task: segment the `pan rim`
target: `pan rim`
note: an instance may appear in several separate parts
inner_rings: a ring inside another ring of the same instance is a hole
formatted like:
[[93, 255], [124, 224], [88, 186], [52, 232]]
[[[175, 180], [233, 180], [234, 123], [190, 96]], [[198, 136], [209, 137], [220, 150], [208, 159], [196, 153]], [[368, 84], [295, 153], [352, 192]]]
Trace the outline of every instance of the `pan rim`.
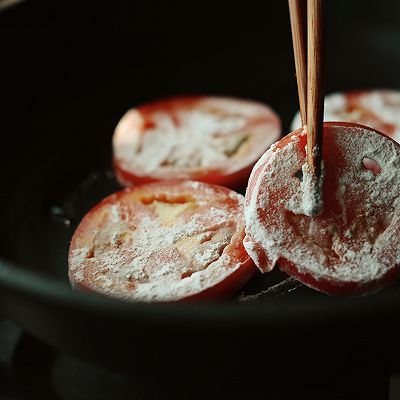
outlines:
[[324, 295], [303, 297], [300, 302], [289, 297], [272, 298], [262, 303], [252, 304], [238, 304], [234, 302], [213, 302], [210, 308], [210, 302], [185, 304], [175, 303], [135, 303], [107, 297], [92, 293], [87, 293], [71, 290], [68, 284], [57, 281], [49, 277], [35, 273], [13, 263], [0, 259], [0, 305], [7, 309], [5, 300], [7, 296], [22, 298], [26, 301], [49, 302], [64, 308], [84, 310], [89, 313], [109, 315], [126, 319], [149, 319], [153, 322], [202, 325], [207, 324], [219, 325], [229, 323], [229, 325], [242, 326], [254, 325], [261, 326], [287, 326], [302, 322], [333, 323], [339, 321], [350, 321], [356, 325], [367, 322], [368, 323], [389, 317], [400, 311], [400, 302], [394, 292], [398, 284], [388, 288], [380, 294], [354, 298], [336, 298]]

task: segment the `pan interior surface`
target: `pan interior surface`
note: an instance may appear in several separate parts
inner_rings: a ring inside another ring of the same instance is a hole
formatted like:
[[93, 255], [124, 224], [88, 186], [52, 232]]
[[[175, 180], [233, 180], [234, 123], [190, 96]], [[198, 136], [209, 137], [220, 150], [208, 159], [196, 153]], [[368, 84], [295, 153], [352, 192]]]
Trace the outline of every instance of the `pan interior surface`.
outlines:
[[[111, 166], [111, 137], [116, 123], [128, 108], [155, 99], [178, 94], [213, 94], [250, 98], [269, 104], [283, 119], [283, 135], [287, 133], [290, 122], [297, 108], [296, 89], [289, 23], [285, 4], [273, 10], [277, 16], [259, 34], [228, 35], [162, 35], [154, 33], [115, 35], [87, 35], [83, 38], [59, 36], [20, 36], [6, 50], [13, 61], [8, 70], [10, 81], [5, 85], [9, 98], [4, 128], [6, 135], [2, 165], [7, 193], [2, 198], [2, 232], [1, 255], [68, 287], [67, 268], [67, 254], [72, 233], [85, 213], [108, 194], [120, 189], [114, 178]], [[366, 24], [359, 21], [355, 30], [351, 19], [345, 20], [339, 30], [334, 12], [328, 26], [328, 43], [326, 92], [349, 89], [383, 87], [399, 88], [400, 52], [397, 39], [400, 31], [395, 24]], [[254, 295], [263, 290], [268, 291], [265, 300], [291, 297], [293, 302], [304, 301], [316, 302], [325, 297], [301, 285], [277, 285], [287, 276], [277, 272], [256, 277], [244, 288], [244, 294]], [[29, 58], [31, 67], [28, 73], [24, 73], [21, 67]], [[390, 297], [396, 287], [380, 295]], [[127, 53], [134, 42], [134, 52]], [[26, 94], [22, 102], [20, 92]], [[259, 309], [269, 306], [267, 301]]]
[[[208, 8], [204, 5], [172, 7], [169, 2], [134, 2], [126, 9], [98, 3], [95, 18], [92, 7], [57, 4], [57, 10], [32, 2], [24, 2], [17, 8], [0, 14], [0, 27], [11, 31], [0, 36], [3, 61], [1, 137], [0, 174], [3, 182], [0, 200], [0, 313], [13, 320], [29, 333], [55, 348], [108, 367], [128, 370], [139, 376], [154, 377], [155, 370], [179, 381], [209, 376], [258, 376], [257, 382], [273, 381], [276, 376], [296, 375], [303, 384], [319, 373], [331, 379], [338, 371], [350, 378], [356, 369], [362, 378], [389, 370], [400, 357], [397, 342], [399, 333], [400, 283], [372, 296], [346, 299], [328, 297], [287, 279], [280, 271], [254, 277], [238, 296], [228, 301], [202, 304], [148, 304], [123, 302], [101, 296], [71, 291], [67, 275], [67, 257], [70, 240], [75, 228], [85, 213], [107, 195], [119, 189], [111, 169], [111, 140], [114, 127], [128, 108], [160, 98], [182, 94], [206, 94], [248, 98], [270, 105], [282, 119], [283, 134], [287, 133], [298, 106], [287, 2], [268, 2], [269, 14], [253, 4], [226, 7], [223, 1]], [[343, 1], [327, 2], [326, 93], [356, 89], [389, 88], [400, 89], [399, 3], [387, 0], [376, 2]], [[135, 27], [135, 31], [116, 32], [115, 26]], [[78, 33], [79, 26], [83, 26], [86, 33]]]

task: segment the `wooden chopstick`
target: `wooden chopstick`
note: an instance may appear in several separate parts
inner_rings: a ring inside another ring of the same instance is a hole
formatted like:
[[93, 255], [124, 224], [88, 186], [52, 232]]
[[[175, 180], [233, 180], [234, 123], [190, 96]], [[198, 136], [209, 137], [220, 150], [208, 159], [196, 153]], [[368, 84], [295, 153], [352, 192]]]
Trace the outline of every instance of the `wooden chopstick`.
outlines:
[[[311, 216], [319, 215], [323, 210], [323, 199], [322, 186], [323, 176], [321, 168], [322, 158], [323, 124], [323, 107], [324, 103], [323, 80], [323, 0], [307, 0], [307, 13], [304, 12], [305, 4], [302, 0], [289, 0], [289, 6], [295, 61], [302, 126], [307, 126], [307, 167], [305, 171], [307, 175], [303, 175], [304, 193], [305, 202], [304, 213]], [[305, 44], [304, 33], [307, 29], [307, 53]], [[305, 21], [305, 15], [307, 15], [307, 25]], [[307, 61], [307, 76], [306, 73], [306, 59]]]
[[323, 116], [324, 104], [323, 81], [323, 18], [323, 0], [307, 0], [307, 12], [308, 52], [307, 56], [308, 60], [307, 89], [307, 161], [311, 169], [319, 180], [320, 179], [321, 171], [322, 148], [323, 140]]
[[306, 70], [307, 66], [306, 57], [307, 57], [305, 44], [306, 38], [305, 32], [307, 27], [305, 25], [305, 13], [304, 0], [289, 0], [289, 7], [292, 37], [295, 62], [296, 75], [299, 99], [301, 122], [304, 127], [307, 123], [307, 74]]

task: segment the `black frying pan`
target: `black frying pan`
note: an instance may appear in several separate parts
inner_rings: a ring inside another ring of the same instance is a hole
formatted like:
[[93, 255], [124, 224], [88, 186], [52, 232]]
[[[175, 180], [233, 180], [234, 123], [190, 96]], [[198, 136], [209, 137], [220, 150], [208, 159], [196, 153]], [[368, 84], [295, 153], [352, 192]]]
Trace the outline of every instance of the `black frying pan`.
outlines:
[[[270, 383], [277, 377], [300, 376], [311, 382], [322, 377], [387, 373], [399, 367], [397, 340], [399, 336], [400, 284], [375, 295], [351, 299], [330, 298], [303, 287], [282, 286], [259, 302], [242, 304], [235, 299], [221, 303], [186, 305], [160, 305], [132, 304], [71, 291], [67, 278], [67, 251], [73, 230], [85, 212], [107, 194], [119, 188], [110, 172], [110, 141], [114, 126], [127, 108], [152, 99], [178, 93], [207, 93], [247, 97], [268, 103], [281, 115], [285, 134], [297, 107], [296, 91], [287, 2], [275, 1], [266, 12], [257, 6], [205, 5], [168, 6], [161, 4], [99, 7], [95, 15], [89, 10], [70, 10], [62, 5], [55, 9], [29, 3], [3, 13], [0, 18], [3, 28], [16, 29], [19, 33], [3, 35], [4, 116], [1, 122], [1, 150], [2, 191], [0, 209], [1, 226], [0, 303], [2, 313], [45, 342], [76, 355], [110, 367], [153, 376], [160, 374], [182, 379], [217, 376], [232, 379], [232, 385], [251, 375]], [[328, 38], [326, 91], [381, 87], [400, 88], [400, 5], [395, 1], [365, 2], [337, 1], [328, 3]], [[279, 272], [258, 276], [244, 289], [248, 294], [285, 279]], [[74, 25], [104, 28], [104, 33], [88, 34], [55, 32]], [[136, 32], [115, 33], [114, 27], [135, 26]], [[258, 27], [258, 33], [245, 33], [250, 27]], [[48, 33], [37, 33], [42, 26]], [[178, 33], [171, 33], [171, 23]], [[20, 33], [30, 29], [36, 33]]]

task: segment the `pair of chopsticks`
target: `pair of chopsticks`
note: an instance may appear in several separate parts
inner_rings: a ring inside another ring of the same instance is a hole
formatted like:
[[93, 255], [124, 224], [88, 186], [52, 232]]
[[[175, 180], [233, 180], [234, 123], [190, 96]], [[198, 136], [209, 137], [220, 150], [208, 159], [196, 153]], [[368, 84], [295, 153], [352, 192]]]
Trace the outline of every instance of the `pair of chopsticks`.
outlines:
[[[307, 162], [317, 179], [320, 179], [321, 175], [322, 140], [323, 132], [323, 108], [324, 104], [323, 81], [323, 30], [324, 26], [323, 9], [323, 0], [307, 0], [307, 6], [303, 0], [289, 0], [289, 6], [295, 62], [300, 108], [301, 119], [303, 127], [307, 125]], [[306, 46], [306, 34], [307, 36], [307, 49]]]

